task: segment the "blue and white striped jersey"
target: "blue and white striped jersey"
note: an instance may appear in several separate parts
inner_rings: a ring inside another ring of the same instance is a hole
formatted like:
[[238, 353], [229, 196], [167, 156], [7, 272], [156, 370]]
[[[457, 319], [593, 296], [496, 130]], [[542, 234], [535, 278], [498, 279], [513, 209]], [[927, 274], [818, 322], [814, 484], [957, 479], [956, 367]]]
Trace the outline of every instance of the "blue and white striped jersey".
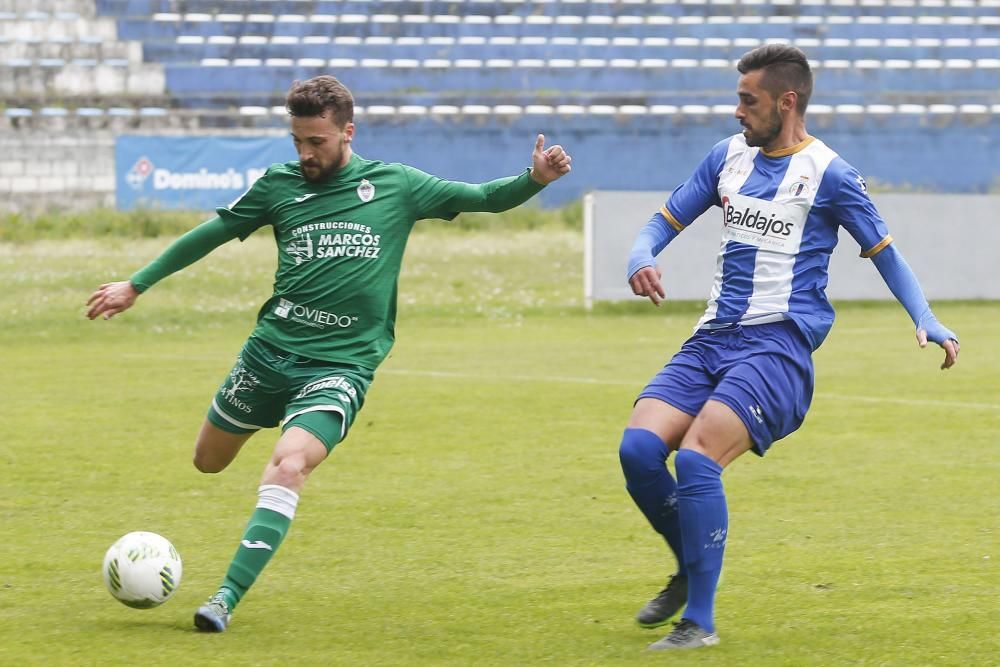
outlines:
[[892, 242], [885, 224], [868, 195], [864, 180], [856, 170], [823, 143], [811, 136], [798, 145], [770, 154], [748, 145], [740, 133], [717, 144], [687, 181], [674, 190], [660, 213], [679, 232], [713, 205], [723, 208], [722, 238], [714, 282], [706, 311], [697, 326], [706, 327], [736, 322], [754, 324], [792, 319], [815, 349], [823, 342], [833, 323], [834, 312], [826, 296], [829, 260], [838, 240], [838, 227], [843, 226], [861, 246], [863, 258], [872, 256]]

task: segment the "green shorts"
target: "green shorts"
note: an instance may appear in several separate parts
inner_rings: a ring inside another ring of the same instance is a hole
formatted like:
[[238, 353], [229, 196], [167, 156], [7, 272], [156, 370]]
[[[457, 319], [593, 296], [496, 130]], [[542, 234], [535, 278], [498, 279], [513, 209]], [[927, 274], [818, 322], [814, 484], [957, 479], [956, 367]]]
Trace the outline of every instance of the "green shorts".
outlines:
[[367, 369], [312, 359], [281, 350], [255, 337], [250, 337], [240, 353], [233, 368], [215, 396], [208, 414], [209, 421], [222, 430], [233, 433], [251, 433], [264, 428], [297, 426], [308, 430], [321, 440], [329, 451], [345, 437], [364, 401], [364, 397], [374, 375]]

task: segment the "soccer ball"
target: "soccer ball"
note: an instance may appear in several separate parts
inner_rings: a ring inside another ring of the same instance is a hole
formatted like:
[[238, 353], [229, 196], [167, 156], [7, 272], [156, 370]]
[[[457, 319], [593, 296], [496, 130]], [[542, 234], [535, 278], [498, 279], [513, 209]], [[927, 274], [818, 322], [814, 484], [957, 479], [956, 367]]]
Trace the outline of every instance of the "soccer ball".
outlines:
[[138, 531], [125, 534], [108, 549], [103, 562], [103, 575], [105, 583], [112, 596], [129, 607], [144, 609], [155, 607], [169, 599], [181, 582], [182, 562], [177, 550], [166, 538], [153, 532]]

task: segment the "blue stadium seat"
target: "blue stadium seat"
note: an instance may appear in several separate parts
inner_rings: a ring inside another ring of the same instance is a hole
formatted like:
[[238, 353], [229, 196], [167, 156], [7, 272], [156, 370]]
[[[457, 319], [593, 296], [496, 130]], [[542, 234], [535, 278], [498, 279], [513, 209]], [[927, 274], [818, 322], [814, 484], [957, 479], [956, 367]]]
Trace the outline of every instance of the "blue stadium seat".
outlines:
[[[210, 73], [201, 65], [175, 64], [166, 66], [167, 88], [178, 96], [190, 93], [259, 93], [283, 91], [290, 81], [329, 72], [341, 77], [355, 89], [367, 92], [396, 93], [417, 89], [428, 91], [553, 90], [582, 90], [659, 92], [683, 90], [730, 90], [733, 85], [733, 71], [730, 61], [705, 61], [673, 59], [665, 66], [608, 67], [610, 60], [577, 60], [568, 67], [551, 67], [545, 59], [484, 59], [484, 66], [477, 68], [455, 67], [452, 60], [440, 61], [442, 66], [419, 60], [420, 66], [393, 66], [391, 59], [360, 59], [358, 67], [332, 73], [329, 66], [301, 67], [291, 63], [285, 66], [270, 65], [260, 60], [219, 64]], [[996, 81], [997, 71], [975, 67], [973, 61], [956, 61], [916, 61], [906, 68], [880, 66], [882, 61], [871, 61], [873, 66], [858, 68], [858, 61], [826, 61], [817, 68], [817, 78], [827, 90], [850, 90], [865, 93], [877, 93], [887, 90], [906, 92], [920, 91], [941, 93], [989, 88]]]
[[176, 41], [147, 42], [144, 46], [146, 59], [166, 63], [193, 63], [205, 58], [378, 58], [405, 58], [484, 59], [508, 57], [521, 58], [695, 58], [727, 58], [736, 60], [748, 49], [769, 41], [781, 41], [798, 45], [818, 60], [837, 59], [914, 60], [928, 58], [988, 58], [1000, 53], [1000, 38], [901, 38], [891, 39], [869, 38], [802, 38], [791, 40], [780, 38], [709, 38], [685, 37], [631, 38], [613, 37], [567, 38], [494, 36], [487, 38], [425, 38], [297, 36], [209, 36], [192, 35], [178, 37]]
[[[817, 64], [819, 88], [833, 114], [841, 104], [885, 105], [949, 103], [1000, 104], [1000, 0], [265, 0], [96, 0], [99, 16], [115, 16], [120, 40], [142, 41], [144, 61], [163, 65], [170, 102], [179, 107], [269, 109], [278, 105], [291, 81], [323, 73], [336, 73], [374, 107], [420, 115], [417, 108], [485, 106], [492, 110], [500, 99], [522, 109], [551, 102], [572, 116], [572, 109], [643, 108], [693, 105], [713, 108], [732, 103], [734, 63], [745, 51], [770, 40], [799, 44]], [[85, 66], [126, 64], [120, 53], [71, 51], [72, 39], [63, 47], [41, 44], [15, 48], [0, 40], [0, 58], [8, 67], [59, 70], [62, 62]], [[265, 122], [272, 115], [248, 111], [245, 115]], [[38, 24], [54, 14], [36, 11]]]

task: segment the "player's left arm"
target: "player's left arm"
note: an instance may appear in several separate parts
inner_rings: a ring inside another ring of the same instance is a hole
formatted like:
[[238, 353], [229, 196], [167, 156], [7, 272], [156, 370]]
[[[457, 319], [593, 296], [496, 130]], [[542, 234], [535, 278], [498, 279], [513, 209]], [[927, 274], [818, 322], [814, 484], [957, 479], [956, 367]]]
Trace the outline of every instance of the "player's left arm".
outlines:
[[544, 135], [538, 134], [532, 155], [532, 166], [516, 176], [511, 176], [477, 184], [441, 179], [409, 166], [403, 167], [411, 189], [412, 203], [416, 219], [429, 218], [453, 219], [460, 212], [502, 212], [522, 204], [539, 192], [549, 183], [560, 178], [571, 170], [571, 157], [560, 145], [544, 148]]
[[945, 359], [940, 368], [948, 369], [956, 363], [960, 347], [956, 334], [941, 324], [933, 313], [914, 273], [899, 250], [895, 246], [884, 222], [868, 195], [864, 179], [852, 168], [847, 168], [838, 192], [837, 205], [842, 224], [860, 244], [863, 250], [860, 256], [871, 258], [887, 286], [912, 319], [916, 328], [916, 337], [919, 347], [924, 348], [929, 340], [939, 344], [945, 351]]
[[899, 251], [891, 243], [870, 257], [895, 297], [904, 307], [916, 326], [916, 336], [919, 347], [924, 348], [929, 340], [939, 344], [945, 351], [945, 359], [940, 368], [947, 369], [956, 363], [960, 347], [956, 334], [941, 324], [933, 313], [913, 272]]

